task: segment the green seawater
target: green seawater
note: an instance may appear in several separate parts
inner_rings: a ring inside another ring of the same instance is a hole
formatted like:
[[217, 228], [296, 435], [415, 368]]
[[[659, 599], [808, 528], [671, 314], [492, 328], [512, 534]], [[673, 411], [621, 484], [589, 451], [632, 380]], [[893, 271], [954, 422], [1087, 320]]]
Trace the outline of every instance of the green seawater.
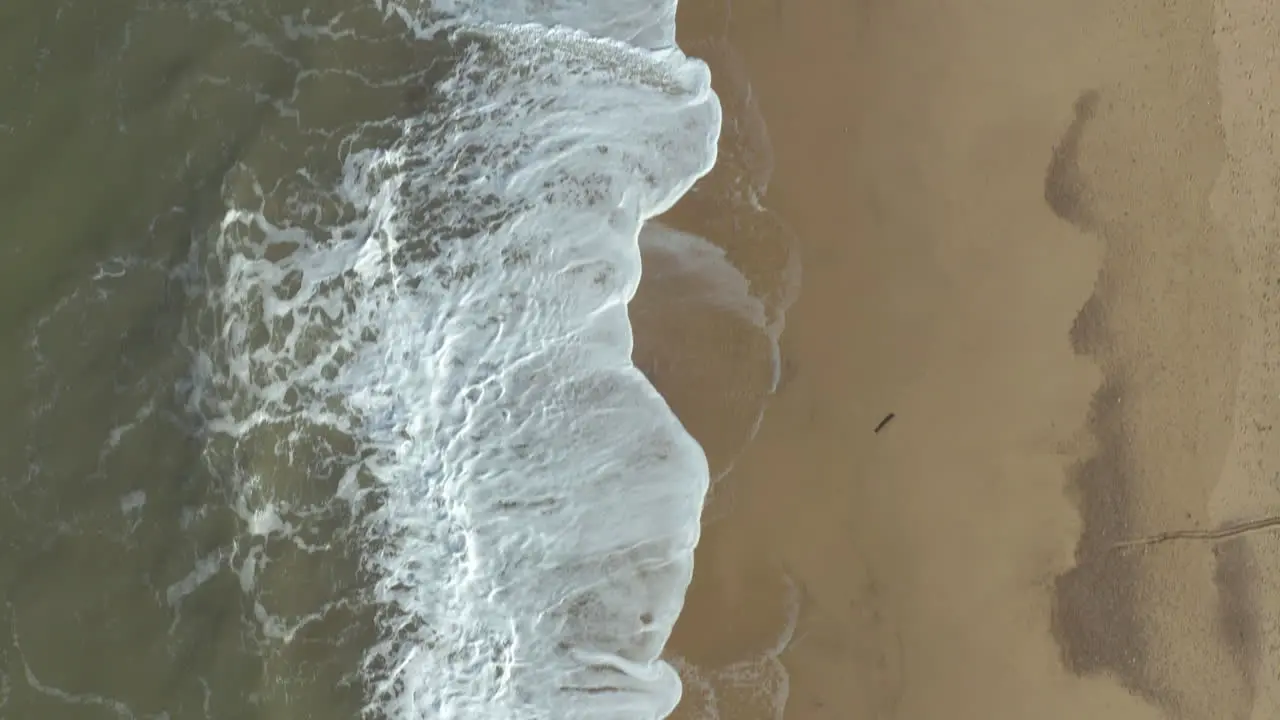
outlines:
[[[9, 0], [0, 6], [0, 717], [6, 720], [344, 719], [358, 717], [364, 699], [357, 679], [361, 651], [372, 639], [371, 617], [359, 608], [360, 571], [351, 549], [332, 537], [305, 548], [277, 533], [245, 533], [242, 480], [284, 464], [267, 441], [255, 447], [216, 448], [191, 403], [192, 350], [202, 326], [189, 273], [225, 210], [226, 180], [245, 164], [264, 177], [306, 166], [321, 174], [339, 172], [339, 135], [330, 132], [370, 118], [392, 117], [422, 103], [423, 91], [392, 82], [372, 87], [368, 78], [395, 78], [430, 64], [429, 50], [366, 5], [269, 0], [252, 3], [157, 0]], [[330, 34], [304, 31], [319, 18]]]

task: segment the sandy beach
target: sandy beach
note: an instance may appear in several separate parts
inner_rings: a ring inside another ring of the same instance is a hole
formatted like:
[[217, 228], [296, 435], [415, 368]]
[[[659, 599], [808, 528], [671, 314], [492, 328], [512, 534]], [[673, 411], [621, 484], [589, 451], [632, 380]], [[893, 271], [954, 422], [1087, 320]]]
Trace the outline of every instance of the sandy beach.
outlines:
[[[804, 267], [801, 294], [786, 316], [782, 381], [757, 435], [712, 493], [693, 586], [670, 650], [686, 670], [686, 698], [676, 717], [736, 720], [1269, 720], [1280, 716], [1280, 387], [1280, 220], [1277, 215], [1280, 58], [1273, 51], [1280, 15], [1260, 0], [1075, 2], [1063, 0], [814, 0], [804, 3], [744, 1], [682, 6], [682, 45], [717, 36], [739, 52], [767, 126], [776, 166], [763, 204], [791, 226]], [[719, 401], [685, 385], [671, 402], [683, 415], [713, 412]]]

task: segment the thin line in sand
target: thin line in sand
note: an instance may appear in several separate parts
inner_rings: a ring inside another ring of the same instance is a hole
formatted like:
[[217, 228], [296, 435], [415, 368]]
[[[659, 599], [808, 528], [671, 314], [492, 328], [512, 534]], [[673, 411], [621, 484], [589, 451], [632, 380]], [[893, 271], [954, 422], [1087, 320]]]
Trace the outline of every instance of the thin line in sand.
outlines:
[[1226, 526], [1215, 530], [1175, 530], [1118, 542], [1112, 545], [1112, 550], [1122, 550], [1153, 545], [1176, 540], [1199, 540], [1218, 541], [1230, 539], [1235, 537], [1269, 531], [1280, 530], [1280, 516], [1269, 516]]

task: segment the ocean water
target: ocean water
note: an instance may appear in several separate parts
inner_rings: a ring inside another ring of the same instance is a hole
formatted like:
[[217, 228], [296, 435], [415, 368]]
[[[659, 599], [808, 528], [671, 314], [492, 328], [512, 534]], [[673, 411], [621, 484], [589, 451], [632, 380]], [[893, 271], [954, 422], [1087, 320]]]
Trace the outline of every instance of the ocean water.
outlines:
[[[799, 276], [784, 226], [760, 206], [772, 160], [749, 97], [722, 139], [722, 109], [707, 66], [675, 46], [675, 4], [650, 1], [229, 2], [224, 0], [27, 0], [1, 9], [0, 240], [3, 429], [0, 458], [0, 718], [338, 718], [633, 719], [665, 717], [680, 699], [681, 680], [663, 650], [688, 584], [708, 490], [750, 439], [778, 378], [778, 337]], [[731, 399], [718, 417], [679, 411], [678, 386], [719, 366], [703, 408]], [[655, 222], [702, 177], [689, 202], [707, 204], [710, 228]], [[707, 344], [707, 327], [726, 341]]]

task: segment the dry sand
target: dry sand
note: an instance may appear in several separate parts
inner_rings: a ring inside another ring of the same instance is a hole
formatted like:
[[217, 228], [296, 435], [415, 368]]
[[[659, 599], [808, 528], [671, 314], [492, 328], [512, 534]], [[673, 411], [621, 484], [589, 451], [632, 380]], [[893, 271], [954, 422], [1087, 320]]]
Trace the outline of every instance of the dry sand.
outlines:
[[[1280, 150], [1280, 17], [1267, 0], [740, 0], [732, 5], [727, 39], [741, 54], [772, 137], [777, 166], [765, 203], [791, 224], [803, 258], [805, 280], [782, 337], [787, 371], [756, 438], [713, 495], [687, 608], [671, 645], [692, 679], [679, 718], [704, 716], [714, 693], [724, 720], [1273, 720], [1280, 715], [1280, 531], [1268, 518], [1280, 515]], [[684, 44], [724, 32], [728, 5], [709, 1], [682, 7]], [[710, 412], [719, 401], [685, 386], [672, 405]], [[770, 709], [770, 685], [790, 677], [785, 713]], [[789, 596], [799, 612], [790, 642], [776, 654], [787, 628]]]

